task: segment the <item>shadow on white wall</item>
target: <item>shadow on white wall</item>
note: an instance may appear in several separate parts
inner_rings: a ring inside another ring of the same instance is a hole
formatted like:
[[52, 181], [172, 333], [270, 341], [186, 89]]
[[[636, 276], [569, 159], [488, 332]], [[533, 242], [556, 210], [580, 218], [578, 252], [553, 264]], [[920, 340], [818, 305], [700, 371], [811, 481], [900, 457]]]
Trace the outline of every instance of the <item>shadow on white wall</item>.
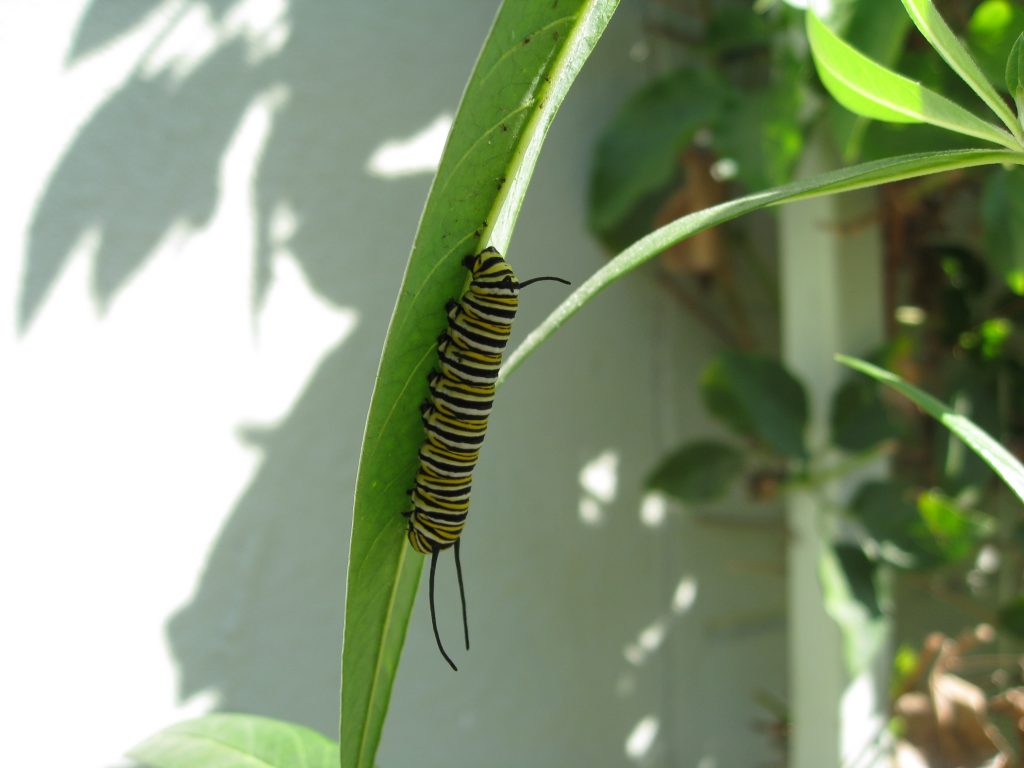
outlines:
[[[33, 211], [16, 315], [23, 348], [45, 336], [72, 298], [93, 314], [105, 351], [73, 349], [99, 399], [78, 378], [40, 395], [93, 406], [75, 468], [92, 482], [80, 503], [92, 514], [71, 521], [93, 539], [69, 537], [70, 545], [105, 558], [111, 584], [132, 594], [107, 592], [81, 616], [112, 633], [94, 641], [109, 660], [124, 648], [117, 617], [144, 604], [154, 624], [178, 607], [166, 628], [179, 699], [301, 721], [326, 733], [335, 733], [346, 559], [356, 462], [379, 350], [429, 182], [429, 170], [496, 2], [377, 0], [371, 3], [172, 0], [144, 4], [91, 0], [80, 22], [66, 64], [79, 73], [115, 49], [130, 65], [76, 132], [54, 168]], [[546, 369], [524, 370], [502, 394], [480, 479], [479, 535], [465, 554], [484, 618], [474, 625], [474, 674], [451, 680], [418, 606], [390, 713], [381, 762], [440, 761], [458, 741], [462, 764], [484, 764], [495, 750], [612, 757], [612, 764], [648, 765], [703, 748], [692, 744], [728, 727], [700, 697], [740, 696], [706, 671], [730, 649], [700, 636], [709, 610], [753, 593], [747, 582], [710, 579], [737, 536], [710, 536], [675, 517], [660, 500], [639, 496], [640, 476], [657, 451], [641, 403], [597, 412], [593, 402], [616, 403], [663, 349], [644, 345], [656, 289], [641, 280], [596, 301], [588, 326], [570, 326], [552, 342]], [[514, 259], [557, 262], [575, 281], [602, 262], [582, 223], [586, 162], [596, 134], [614, 109], [607, 96], [639, 76], [623, 67], [623, 30], [582, 73], [571, 108], [559, 117], [516, 237]], [[111, 664], [94, 685], [116, 685], [125, 709], [145, 709], [124, 683], [130, 668]], [[671, 659], [687, 690], [673, 695], [663, 671]], [[522, 308], [526, 328], [547, 310], [541, 299]], [[155, 587], [169, 562], [177, 569], [174, 589]], [[428, 87], [409, 88], [409, 71], [429, 71]], [[688, 565], [682, 572], [658, 559], [669, 550]], [[644, 357], [632, 372], [617, 362], [640, 349]], [[91, 570], [73, 585], [76, 597], [92, 588]], [[167, 722], [127, 727], [133, 739]], [[674, 699], [701, 706], [672, 712]], [[687, 354], [704, 354], [690, 339]], [[40, 423], [55, 406], [43, 403]]]
[[[173, 381], [144, 395], [152, 408], [166, 403], [196, 425], [195, 433], [173, 436], [152, 428], [134, 451], [167, 461], [154, 472], [223, 522], [191, 597], [167, 624], [170, 649], [179, 666], [181, 699], [211, 692], [220, 707], [300, 720], [329, 733], [335, 731], [346, 556], [355, 472], [369, 392], [394, 296], [446, 125], [441, 109], [453, 109], [476, 48], [459, 57], [423, 48], [422, 28], [443, 6], [415, 9], [396, 2], [393, 14], [420, 14], [422, 22], [385, 27], [390, 13], [344, 3], [178, 0], [150, 3], [93, 2], [87, 5], [66, 58], [68, 71], [88, 65], [129, 38], [141, 53], [121, 81], [91, 112], [57, 161], [33, 210], [18, 295], [17, 330], [24, 341], [55, 306], [56, 294], [79, 289], [80, 279], [65, 285], [76, 265], [88, 266], [88, 291], [102, 322], [143, 295], [167, 308], [157, 321], [136, 306], [137, 316], [160, 327], [137, 326], [138, 342], [187, 385], [184, 392]], [[242, 468], [196, 464], [190, 444], [222, 437], [253, 458]], [[397, 169], [389, 138], [412, 135], [429, 125], [416, 166]], [[407, 72], [417, 66], [430, 66], [437, 88], [406, 88]], [[235, 484], [229, 512], [210, 499], [209, 482]], [[483, 28], [494, 9], [484, 6], [468, 22]], [[143, 503], [133, 514], [159, 514]], [[465, 3], [447, 3], [465, 14]]]

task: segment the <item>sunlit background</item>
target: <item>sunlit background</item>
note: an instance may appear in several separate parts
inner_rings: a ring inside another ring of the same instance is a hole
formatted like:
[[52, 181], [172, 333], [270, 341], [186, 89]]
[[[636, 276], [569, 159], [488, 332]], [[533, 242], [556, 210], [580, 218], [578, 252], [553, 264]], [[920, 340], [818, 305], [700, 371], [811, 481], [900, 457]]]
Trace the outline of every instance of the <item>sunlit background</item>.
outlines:
[[[4, 765], [103, 768], [125, 764], [122, 752], [164, 725], [212, 710], [253, 712], [296, 721], [335, 736], [346, 559], [356, 461], [380, 347], [425, 196], [462, 89], [498, 4], [476, 0], [329, 2], [274, 0], [84, 1], [0, 4], [0, 57], [4, 86], [0, 236], [0, 430], [2, 535]], [[473, 646], [454, 675], [436, 652], [422, 593], [413, 617], [379, 757], [381, 766], [738, 766], [773, 758], [760, 700], [785, 697], [782, 536], [742, 521], [709, 527], [641, 487], [643, 476], [668, 447], [708, 426], [694, 395], [694, 375], [714, 347], [641, 272], [613, 288], [564, 329], [502, 389], [474, 488], [474, 506], [463, 549]], [[628, 92], [652, 73], [639, 33], [642, 3], [626, 2], [557, 116], [508, 254], [519, 275], [559, 274], [578, 284], [607, 258], [585, 228], [584, 201], [592, 144]], [[454, 573], [440, 570], [438, 602], [443, 633], [459, 635]], [[518, 339], [564, 296], [553, 287], [530, 294], [516, 327]]]

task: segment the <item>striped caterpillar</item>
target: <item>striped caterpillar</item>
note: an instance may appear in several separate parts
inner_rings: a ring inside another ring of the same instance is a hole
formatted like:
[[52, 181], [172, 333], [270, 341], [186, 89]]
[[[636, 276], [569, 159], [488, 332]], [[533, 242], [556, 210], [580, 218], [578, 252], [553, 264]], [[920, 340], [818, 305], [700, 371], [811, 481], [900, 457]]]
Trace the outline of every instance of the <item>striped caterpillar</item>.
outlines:
[[485, 434], [495, 392], [495, 384], [518, 305], [519, 290], [533, 283], [548, 280], [570, 284], [559, 277], [539, 277], [520, 283], [502, 255], [492, 246], [462, 261], [471, 272], [471, 282], [459, 301], [447, 302], [448, 329], [437, 339], [438, 367], [428, 375], [430, 395], [421, 408], [426, 437], [419, 451], [419, 466], [411, 493], [411, 508], [403, 514], [408, 518], [408, 540], [415, 551], [431, 557], [429, 584], [430, 611], [434, 636], [442, 656], [454, 670], [458, 670], [442, 645], [438, 630], [434, 602], [435, 573], [438, 553], [453, 548], [461, 601], [466, 649], [470, 642], [460, 556], [460, 539], [468, 512], [472, 475]]

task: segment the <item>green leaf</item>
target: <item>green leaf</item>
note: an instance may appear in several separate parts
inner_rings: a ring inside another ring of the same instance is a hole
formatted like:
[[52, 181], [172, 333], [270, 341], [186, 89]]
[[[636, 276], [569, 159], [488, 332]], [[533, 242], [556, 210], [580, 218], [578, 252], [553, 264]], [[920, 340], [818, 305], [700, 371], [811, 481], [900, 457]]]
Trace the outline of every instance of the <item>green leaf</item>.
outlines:
[[743, 454], [736, 448], [726, 443], [712, 440], [700, 440], [688, 444], [676, 450], [663, 460], [651, 474], [647, 482], [648, 487], [665, 492], [683, 502], [693, 503], [711, 501], [724, 495], [730, 486], [741, 474], [744, 464]]
[[730, 430], [738, 435], [750, 438], [757, 437], [757, 429], [749, 406], [742, 402], [739, 395], [730, 384], [728, 377], [720, 358], [715, 358], [701, 372], [699, 385], [701, 398], [706, 409]]
[[918, 668], [920, 654], [915, 647], [907, 643], [902, 643], [897, 649], [893, 657], [893, 678], [891, 682], [890, 691], [903, 691], [905, 683]]
[[903, 0], [903, 4], [920, 32], [947, 63], [960, 77], [989, 107], [1011, 132], [1019, 144], [1024, 138], [1021, 128], [1013, 114], [967, 50], [945, 22], [930, 0]]
[[985, 360], [996, 360], [1007, 356], [1007, 348], [1008, 342], [1013, 332], [1013, 324], [1010, 319], [1003, 317], [992, 317], [985, 320], [979, 325], [978, 334], [980, 341], [980, 353]]
[[[1014, 325], [1011, 319], [1003, 317], [990, 317], [983, 321], [974, 328], [963, 332], [958, 339], [958, 343], [963, 350], [974, 353], [974, 359], [982, 363], [989, 363], [1003, 360], [1008, 358], [1008, 343], [1014, 332]], [[1014, 281], [1013, 280], [1010, 287], [1014, 287]]]
[[975, 54], [979, 65], [989, 81], [998, 86], [1002, 86], [1006, 69], [1007, 58], [1014, 43], [1024, 28], [1024, 10], [1018, 4], [1004, 0], [984, 0], [972, 13], [967, 26], [967, 41]]
[[937, 93], [870, 60], [832, 32], [813, 14], [807, 13], [807, 32], [819, 78], [835, 99], [851, 111], [869, 118], [894, 122], [925, 122], [1014, 149], [1021, 148], [1007, 133]]
[[[907, 33], [912, 25], [906, 14], [893, 13], [892, 0], [858, 0], [849, 9], [848, 17], [840, 28], [836, 26], [832, 14], [824, 20], [829, 27], [855, 48], [872, 60], [891, 69], [899, 59]], [[866, 128], [872, 121], [845, 109], [834, 103], [829, 104], [829, 119], [834, 139], [843, 159], [849, 161], [859, 157], [863, 146], [874, 148], [871, 143], [864, 141]], [[926, 148], [918, 145], [906, 151], [922, 151]], [[876, 158], [897, 153], [875, 153]]]
[[938, 564], [921, 544], [919, 518], [916, 502], [916, 492], [904, 483], [893, 480], [867, 482], [859, 486], [849, 505], [849, 511], [863, 526], [868, 535], [879, 545], [881, 557], [888, 562], [902, 568], [927, 568]]
[[927, 546], [938, 560], [946, 564], [961, 562], [974, 554], [981, 543], [993, 531], [989, 520], [973, 511], [962, 508], [952, 499], [934, 490], [922, 492], [916, 501], [921, 524], [922, 538], [928, 537]]
[[406, 522], [401, 513], [408, 508], [407, 490], [413, 483], [423, 431], [418, 406], [427, 393], [425, 375], [436, 362], [436, 338], [446, 324], [444, 301], [460, 294], [467, 275], [461, 258], [490, 244], [505, 252], [546, 132], [569, 87], [603, 31], [616, 6], [616, 0], [564, 0], [548, 3], [503, 3], [468, 84], [428, 199], [386, 338], [367, 421], [358, 471], [349, 559], [342, 666], [341, 721], [342, 764], [347, 768], [372, 768], [424, 559], [405, 542]]
[[338, 745], [314, 730], [299, 725], [251, 715], [231, 714], [212, 714], [197, 719], [176, 724], [157, 733], [128, 752], [129, 757], [153, 768], [336, 768], [339, 758]]
[[684, 216], [652, 232], [630, 246], [600, 268], [567, 298], [526, 338], [506, 360], [499, 377], [501, 383], [545, 340], [599, 293], [626, 274], [640, 266], [670, 246], [700, 232], [748, 213], [784, 203], [852, 190], [954, 169], [1001, 163], [1024, 164], [1024, 154], [1002, 150], [977, 149], [914, 154], [870, 162], [831, 172], [740, 198]]
[[985, 179], [981, 205], [981, 218], [988, 259], [994, 271], [1001, 276], [1011, 290], [1019, 295], [1024, 295], [1024, 172], [1012, 169], [993, 172]]
[[907, 397], [960, 438], [965, 444], [988, 464], [1020, 499], [1024, 502], [1024, 466], [994, 439], [968, 419], [937, 399], [904, 381], [893, 373], [883, 370], [864, 361], [837, 354], [836, 360], [889, 386]]
[[[987, 370], [974, 358], [962, 365], [959, 372], [950, 378], [947, 398], [953, 410], [970, 418], [974, 424], [984, 429], [998, 429], [1002, 423], [997, 394], [999, 376], [991, 369]], [[954, 496], [967, 492], [979, 493], [992, 479], [991, 469], [953, 433], [945, 431], [934, 440], [935, 464], [941, 468], [941, 485], [943, 490]]]
[[838, 447], [851, 452], [862, 452], [882, 441], [896, 437], [898, 433], [880, 397], [877, 384], [859, 377], [851, 377], [840, 386], [833, 397], [830, 414], [830, 429], [832, 442]]
[[654, 211], [659, 206], [650, 199], [658, 195], [664, 197], [679, 174], [679, 156], [699, 129], [708, 125], [722, 107], [723, 98], [720, 87], [704, 70], [682, 69], [653, 81], [630, 98], [600, 138], [595, 153], [589, 191], [589, 226], [606, 244], [617, 248], [629, 242], [639, 233], [649, 230], [652, 223], [650, 216], [637, 215], [637, 208]]
[[855, 114], [870, 118], [895, 122], [927, 122], [920, 114], [920, 86], [915, 83], [908, 84], [903, 77], [869, 59], [839, 37], [811, 12], [806, 17], [807, 33], [815, 66], [823, 85], [839, 103]]
[[983, 540], [991, 534], [992, 527], [989, 519], [973, 511], [962, 508], [947, 496], [932, 490], [919, 493], [902, 482], [891, 480], [869, 482], [860, 486], [849, 505], [850, 513], [863, 524], [865, 530], [878, 546], [880, 557], [898, 568], [922, 570], [958, 563], [973, 555]]
[[1022, 32], [1013, 44], [1007, 58], [1005, 74], [1007, 88], [1015, 103], [1017, 110], [1019, 123], [1024, 113], [1024, 32]]
[[872, 660], [884, 645], [887, 632], [884, 606], [888, 601], [888, 595], [875, 564], [867, 558], [860, 548], [853, 545], [840, 544], [822, 552], [819, 564], [819, 577], [822, 586], [825, 609], [839, 627], [843, 638], [844, 658], [849, 675], [854, 677], [869, 666]]
[[766, 356], [730, 351], [722, 354], [704, 369], [700, 382], [701, 394], [708, 409], [724, 423], [741, 434], [751, 435], [783, 454], [795, 458], [805, 458], [804, 433], [808, 417], [807, 399], [803, 385], [776, 360]]
[[1000, 629], [1009, 633], [1020, 639], [1024, 639], [1024, 596], [1018, 596], [998, 608], [997, 616], [997, 622]]

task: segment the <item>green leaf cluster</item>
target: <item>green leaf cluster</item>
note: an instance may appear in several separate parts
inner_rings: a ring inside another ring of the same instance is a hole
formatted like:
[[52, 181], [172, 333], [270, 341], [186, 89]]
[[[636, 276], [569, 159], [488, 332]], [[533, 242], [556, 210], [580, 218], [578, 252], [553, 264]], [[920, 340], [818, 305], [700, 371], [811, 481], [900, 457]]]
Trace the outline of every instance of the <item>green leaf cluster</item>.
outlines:
[[[851, 511], [858, 518], [873, 541], [879, 560], [903, 569], [926, 569], [964, 562], [977, 552], [981, 544], [992, 539], [996, 526], [992, 519], [935, 490], [917, 492], [895, 481], [869, 483], [861, 487], [851, 506]], [[1019, 499], [1024, 501], [1024, 465], [995, 439], [970, 419], [894, 374], [864, 361], [837, 355], [837, 360], [887, 386], [906, 397], [939, 423], [986, 463]], [[1019, 638], [1024, 637], [1024, 601], [1018, 596], [999, 607], [996, 617], [1000, 629]]]
[[962, 562], [976, 553], [981, 543], [990, 537], [992, 530], [991, 519], [958, 504], [952, 499], [935, 490], [918, 491], [899, 481], [877, 481], [862, 485], [849, 505], [851, 514], [861, 522], [883, 561], [902, 569], [926, 570]]

